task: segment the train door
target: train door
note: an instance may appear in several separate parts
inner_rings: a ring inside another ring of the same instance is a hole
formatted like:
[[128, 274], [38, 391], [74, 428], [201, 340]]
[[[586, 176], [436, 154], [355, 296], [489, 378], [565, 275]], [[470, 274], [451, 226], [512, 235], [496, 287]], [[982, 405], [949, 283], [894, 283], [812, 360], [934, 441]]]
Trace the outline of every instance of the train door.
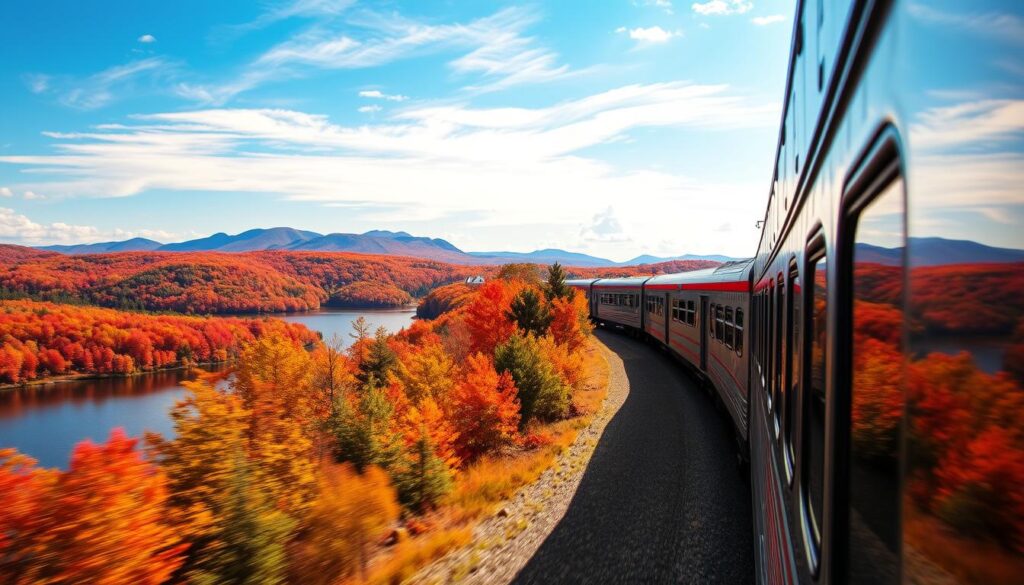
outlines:
[[709, 300], [707, 296], [701, 296], [700, 301], [701, 319], [699, 327], [700, 332], [700, 368], [703, 372], [707, 370], [708, 329], [706, 324], [710, 322], [709, 309]]

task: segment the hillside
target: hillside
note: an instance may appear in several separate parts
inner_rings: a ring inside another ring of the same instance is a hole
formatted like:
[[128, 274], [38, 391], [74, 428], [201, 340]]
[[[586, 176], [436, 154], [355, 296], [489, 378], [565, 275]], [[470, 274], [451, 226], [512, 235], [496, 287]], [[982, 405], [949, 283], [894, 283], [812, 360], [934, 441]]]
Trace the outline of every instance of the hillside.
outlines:
[[[487, 276], [495, 272], [494, 267], [461, 265], [419, 258], [351, 253], [274, 250], [236, 253], [204, 252], [128, 252], [109, 254], [67, 255], [16, 246], [0, 246], [0, 291], [9, 297], [28, 296], [36, 299], [93, 304], [108, 307], [173, 311], [198, 314], [281, 312], [312, 310], [326, 304], [342, 306], [394, 306], [408, 303], [411, 297], [421, 297], [436, 287], [480, 274]], [[678, 272], [718, 265], [710, 261], [678, 261], [632, 267], [597, 268], [593, 267], [567, 268], [570, 276], [590, 278]]]
[[[209, 252], [134, 252], [70, 256], [13, 246], [2, 246], [0, 250], [0, 289], [8, 296], [30, 296], [37, 299], [78, 302], [110, 307], [175, 311], [187, 313], [239, 313], [304, 311], [318, 308], [334, 296], [337, 303], [380, 306], [391, 302], [401, 304], [408, 301], [408, 295], [420, 296], [432, 288], [480, 273], [482, 269], [412, 258], [336, 253], [266, 251], [228, 254]], [[377, 287], [361, 286], [341, 291], [342, 287], [360, 282], [375, 283]], [[355, 296], [361, 292], [371, 295], [366, 300]]]
[[143, 314], [91, 307], [80, 307], [26, 300], [0, 300], [0, 385], [68, 374], [125, 374], [198, 363], [223, 362], [235, 357], [243, 344], [264, 336], [276, 335], [306, 344], [316, 343], [317, 335], [302, 325], [273, 319], [210, 318]]

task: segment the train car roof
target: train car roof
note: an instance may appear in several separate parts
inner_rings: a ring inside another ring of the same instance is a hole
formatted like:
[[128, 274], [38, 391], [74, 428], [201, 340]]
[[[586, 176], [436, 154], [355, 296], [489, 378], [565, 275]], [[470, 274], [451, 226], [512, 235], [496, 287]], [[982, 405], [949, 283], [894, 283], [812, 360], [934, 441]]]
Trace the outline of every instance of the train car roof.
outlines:
[[644, 282], [652, 277], [644, 276], [642, 277], [629, 277], [615, 278], [599, 279], [593, 283], [594, 288], [611, 287], [635, 287], [639, 288]]
[[566, 279], [565, 284], [569, 286], [587, 286], [600, 279], [593, 278], [588, 279]]
[[746, 285], [749, 281], [749, 276], [753, 263], [753, 258], [728, 262], [717, 267], [680, 273], [661, 275], [651, 278], [646, 284], [644, 288], [677, 290], [685, 288], [705, 288], [697, 285], [712, 285], [711, 289], [718, 284], [732, 285], [741, 284]]

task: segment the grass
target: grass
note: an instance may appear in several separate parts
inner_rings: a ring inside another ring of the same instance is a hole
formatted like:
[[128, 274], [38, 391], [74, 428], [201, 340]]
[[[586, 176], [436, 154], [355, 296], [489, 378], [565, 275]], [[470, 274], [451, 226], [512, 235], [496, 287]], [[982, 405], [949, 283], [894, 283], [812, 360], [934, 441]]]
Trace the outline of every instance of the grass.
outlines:
[[416, 538], [412, 538], [399, 543], [392, 547], [371, 566], [368, 582], [375, 585], [398, 585], [415, 574], [420, 568], [441, 557], [453, 550], [469, 543], [472, 538], [472, 526], [461, 526], [460, 527], [439, 529]]
[[[421, 535], [404, 540], [382, 551], [373, 561], [368, 582], [375, 584], [398, 584], [414, 575], [418, 570], [448, 553], [471, 542], [473, 530], [482, 519], [496, 512], [500, 504], [511, 498], [519, 489], [534, 482], [556, 463], [558, 456], [573, 444], [580, 430], [585, 429], [600, 409], [607, 394], [610, 373], [607, 361], [598, 347], [595, 340], [587, 347], [584, 358], [586, 381], [574, 394], [574, 410], [579, 414], [572, 418], [530, 428], [531, 432], [545, 437], [545, 444], [533, 449], [482, 458], [458, 474], [455, 487], [428, 522], [432, 529]], [[451, 579], [457, 581], [465, 578], [478, 564], [479, 556], [475, 550], [469, 562], [458, 565], [452, 570]], [[514, 538], [529, 526], [525, 518], [509, 520], [505, 533], [506, 540]], [[478, 543], [477, 549], [486, 550], [498, 543]], [[584, 462], [576, 461], [570, 463], [573, 470]]]

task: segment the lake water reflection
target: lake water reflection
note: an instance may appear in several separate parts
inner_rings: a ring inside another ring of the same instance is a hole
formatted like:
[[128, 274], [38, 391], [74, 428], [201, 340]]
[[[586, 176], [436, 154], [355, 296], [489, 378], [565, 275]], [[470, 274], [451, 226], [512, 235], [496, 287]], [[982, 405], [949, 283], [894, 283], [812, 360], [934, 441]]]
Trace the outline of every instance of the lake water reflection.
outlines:
[[[196, 371], [175, 370], [130, 377], [72, 381], [0, 392], [0, 448], [13, 447], [50, 467], [66, 467], [74, 444], [86, 439], [99, 443], [106, 440], [112, 427], [122, 427], [130, 436], [138, 436], [147, 430], [169, 435], [173, 430], [168, 411], [186, 393], [182, 382], [195, 377]], [[393, 332], [411, 323], [414, 313], [411, 309], [385, 310], [359, 310], [326, 309], [314, 312], [282, 316], [283, 320], [301, 323], [321, 333], [326, 340], [336, 334], [346, 347], [351, 343], [352, 323], [360, 316], [365, 318], [373, 330], [380, 325]]]

